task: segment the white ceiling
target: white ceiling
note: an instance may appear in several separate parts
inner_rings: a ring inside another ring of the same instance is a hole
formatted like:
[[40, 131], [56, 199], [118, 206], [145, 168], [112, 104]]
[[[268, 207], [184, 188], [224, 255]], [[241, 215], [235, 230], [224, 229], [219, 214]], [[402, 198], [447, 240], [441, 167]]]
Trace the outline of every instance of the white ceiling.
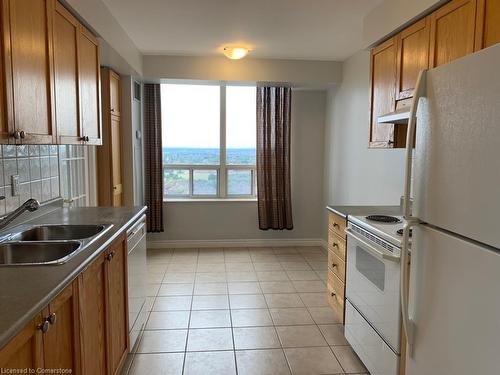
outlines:
[[363, 17], [383, 0], [135, 0], [103, 0], [118, 21], [141, 52], [145, 54], [200, 55], [216, 55], [224, 45], [242, 44], [251, 48], [251, 57], [342, 61], [362, 48]]

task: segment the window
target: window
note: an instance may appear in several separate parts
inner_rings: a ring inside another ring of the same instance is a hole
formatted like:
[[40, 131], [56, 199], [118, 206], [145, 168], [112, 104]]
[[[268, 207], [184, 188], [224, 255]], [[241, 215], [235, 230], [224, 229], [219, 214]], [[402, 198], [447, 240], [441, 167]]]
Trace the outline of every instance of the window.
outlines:
[[161, 90], [162, 106], [162, 135], [164, 182], [164, 198], [252, 198], [256, 196], [256, 86], [197, 85], [191, 84], [162, 84]]

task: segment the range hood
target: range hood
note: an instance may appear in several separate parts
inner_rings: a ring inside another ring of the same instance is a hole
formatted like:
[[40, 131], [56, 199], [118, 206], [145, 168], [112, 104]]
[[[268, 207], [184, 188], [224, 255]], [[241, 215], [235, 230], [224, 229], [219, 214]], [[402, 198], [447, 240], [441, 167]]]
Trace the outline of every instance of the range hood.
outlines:
[[377, 122], [379, 123], [402, 124], [408, 124], [410, 112], [410, 106], [406, 106], [408, 107], [403, 107], [393, 112], [388, 113], [378, 117]]

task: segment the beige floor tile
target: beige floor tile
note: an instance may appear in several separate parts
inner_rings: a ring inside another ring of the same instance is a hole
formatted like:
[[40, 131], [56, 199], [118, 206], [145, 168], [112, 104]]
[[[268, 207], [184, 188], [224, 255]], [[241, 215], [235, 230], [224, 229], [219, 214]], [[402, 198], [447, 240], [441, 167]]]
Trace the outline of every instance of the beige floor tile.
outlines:
[[319, 325], [319, 328], [322, 333], [327, 341], [329, 345], [333, 346], [334, 345], [349, 345], [344, 335], [344, 328], [342, 324], [330, 324], [326, 325]]
[[215, 273], [221, 272], [225, 272], [225, 267], [224, 263], [198, 263], [196, 271], [199, 272], [217, 272]]
[[228, 290], [227, 289], [227, 283], [223, 282], [225, 283], [196, 283], [194, 289], [194, 294], [197, 295], [208, 295], [227, 294]]
[[293, 284], [297, 292], [326, 292], [327, 288], [326, 289], [326, 284], [320, 280], [315, 280], [313, 281], [292, 281]]
[[321, 262], [311, 262], [309, 263], [312, 269], [316, 271], [327, 271], [328, 264], [326, 263], [328, 262], [319, 261]]
[[198, 272], [196, 275], [196, 283], [205, 283], [222, 282], [226, 282], [226, 276], [225, 272]]
[[194, 295], [192, 305], [192, 310], [202, 310], [219, 309], [217, 310], [225, 309], [229, 309], [229, 303], [227, 295]]
[[188, 338], [187, 351], [200, 351], [223, 350], [233, 350], [233, 343], [231, 329], [229, 328], [212, 328], [208, 329], [189, 329]]
[[328, 305], [327, 294], [324, 292], [321, 292], [317, 293], [299, 293], [300, 297], [304, 303], [307, 307], [326, 307], [330, 305]]
[[256, 273], [252, 271], [248, 272], [227, 272], [227, 281], [230, 282], [247, 282], [258, 281]]
[[160, 291], [161, 284], [148, 284], [146, 287], [146, 295], [149, 297], [155, 297], [158, 293], [159, 289]]
[[282, 265], [278, 262], [254, 262], [253, 264], [256, 271], [279, 271], [283, 270], [283, 269]]
[[142, 338], [138, 347], [137, 353], [148, 353], [171, 352], [184, 352], [186, 347], [187, 334], [188, 330], [157, 330], [155, 331], [144, 331]]
[[288, 271], [291, 270], [311, 270], [311, 268], [307, 262], [303, 261], [298, 261], [292, 262], [289, 261], [285, 262], [281, 262], [282, 268]]
[[192, 295], [193, 289], [193, 284], [191, 283], [168, 283], [166, 284], [162, 284], [160, 289], [158, 293], [159, 296], [163, 296], [184, 295]]
[[269, 294], [270, 293], [295, 293], [295, 289], [293, 285], [290, 281], [261, 281], [260, 284], [263, 293]]
[[289, 279], [285, 271], [257, 271], [257, 277], [259, 281], [288, 281]]
[[233, 327], [240, 327], [263, 326], [272, 326], [273, 324], [270, 313], [268, 309], [240, 309], [238, 310], [232, 310], [231, 313], [232, 323]]
[[315, 271], [292, 270], [291, 270], [286, 272], [288, 273], [287, 274], [290, 279], [294, 281], [308, 281], [319, 280], [318, 276]]
[[236, 358], [239, 375], [289, 375], [290, 372], [282, 349], [270, 349], [266, 350], [250, 350], [236, 351]]
[[328, 271], [326, 270], [322, 271], [315, 271], [321, 281], [322, 280], [325, 284], [327, 281], [328, 275]]
[[278, 293], [274, 294], [265, 294], [266, 301], [269, 308], [275, 308], [296, 307], [304, 307], [304, 305], [298, 294], [290, 293]]
[[156, 298], [153, 307], [152, 311], [165, 311], [186, 310], [191, 310], [191, 302], [192, 296], [161, 296]]
[[167, 272], [170, 273], [178, 273], [185, 272], [194, 273], [196, 270], [196, 264], [188, 263], [171, 263], [167, 268]]
[[270, 309], [270, 311], [274, 324], [278, 326], [283, 325], [300, 325], [315, 324], [307, 309], [305, 308], [273, 308], [275, 309]]
[[278, 260], [281, 262], [300, 262], [304, 261], [304, 258], [299, 254], [285, 254], [281, 255], [277, 255]]
[[289, 348], [284, 350], [286, 357], [294, 375], [309, 375], [332, 374], [342, 374], [343, 370], [339, 363], [331, 351], [329, 347], [316, 347], [312, 348]]
[[228, 263], [226, 261], [225, 268], [227, 272], [252, 272], [254, 271], [254, 267], [252, 263], [236, 263], [238, 262]]
[[187, 329], [190, 315], [190, 311], [170, 311], [166, 312], [151, 312], [146, 327], [147, 330], [172, 329]]
[[309, 307], [308, 309], [316, 324], [333, 324], [340, 323], [339, 319], [338, 318], [334, 313], [330, 307]]
[[319, 330], [316, 325], [312, 325], [298, 326], [287, 326], [277, 327], [276, 329], [283, 348], [302, 347], [309, 347], [326, 346], [327, 343]]
[[279, 348], [280, 344], [274, 327], [246, 327], [244, 328], [233, 328], [234, 340], [236, 350], [243, 349], [264, 349]]
[[222, 351], [218, 352], [190, 352], [186, 354], [184, 369], [184, 375], [229, 375], [236, 374], [235, 359], [235, 355], [233, 351]]
[[346, 373], [364, 373], [368, 372], [368, 371], [363, 364], [359, 358], [350, 346], [332, 346], [331, 348]]
[[143, 375], [147, 374], [164, 375], [181, 375], [182, 373], [184, 357], [184, 353], [163, 353], [159, 354], [139, 354], [135, 355], [129, 374], [130, 375]]
[[277, 256], [271, 253], [269, 254], [259, 254], [253, 253], [255, 254], [251, 254], [251, 258], [254, 263], [271, 262], [278, 262], [278, 260]]
[[276, 255], [284, 255], [299, 254], [296, 248], [294, 247], [273, 247], [273, 253]]
[[148, 262], [147, 266], [147, 270], [148, 272], [159, 273], [166, 272], [168, 265], [166, 264], [162, 264], [150, 263]]
[[164, 272], [157, 273], [149, 272], [147, 276], [147, 283], [150, 284], [161, 284], [162, 281], [164, 276]]
[[192, 311], [191, 315], [190, 323], [189, 328], [220, 328], [231, 327], [231, 319], [229, 310], [200, 310], [196, 311]]
[[244, 295], [229, 295], [230, 301], [230, 309], [251, 309], [253, 308], [258, 309], [263, 308], [267, 308], [267, 305], [263, 295], [261, 294], [248, 294]]
[[164, 283], [193, 283], [195, 279], [195, 273], [189, 272], [179, 272], [173, 273], [167, 272], [164, 277], [163, 282]]
[[258, 282], [229, 282], [228, 285], [229, 294], [258, 294], [262, 293], [262, 291]]
[[153, 307], [156, 297], [147, 297], [145, 303], [144, 307], [144, 311], [151, 311]]
[[234, 254], [226, 254], [225, 257], [225, 262], [226, 264], [231, 263], [249, 263], [251, 262], [251, 258], [249, 254], [247, 253], [242, 253], [240, 254], [236, 253]]
[[201, 254], [198, 258], [198, 264], [208, 264], [215, 263], [224, 264], [224, 258], [223, 254], [219, 255], [213, 255], [201, 256]]

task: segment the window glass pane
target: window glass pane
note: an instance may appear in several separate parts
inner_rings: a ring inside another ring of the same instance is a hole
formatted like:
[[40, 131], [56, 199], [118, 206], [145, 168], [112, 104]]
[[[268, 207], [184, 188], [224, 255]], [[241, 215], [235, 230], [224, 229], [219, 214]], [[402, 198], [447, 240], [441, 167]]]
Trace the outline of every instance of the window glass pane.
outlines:
[[217, 170], [193, 170], [193, 195], [217, 195]]
[[233, 164], [256, 165], [256, 88], [245, 86], [227, 86], [226, 91], [226, 159], [228, 164]]
[[211, 85], [196, 85], [162, 84], [161, 89], [162, 135], [163, 159], [165, 164], [211, 164], [218, 165], [220, 160], [220, 87]]
[[228, 170], [227, 175], [228, 195], [251, 195], [252, 193], [251, 189], [252, 185], [252, 174], [251, 170]]
[[180, 170], [170, 169], [164, 168], [164, 195], [189, 195], [189, 170]]

